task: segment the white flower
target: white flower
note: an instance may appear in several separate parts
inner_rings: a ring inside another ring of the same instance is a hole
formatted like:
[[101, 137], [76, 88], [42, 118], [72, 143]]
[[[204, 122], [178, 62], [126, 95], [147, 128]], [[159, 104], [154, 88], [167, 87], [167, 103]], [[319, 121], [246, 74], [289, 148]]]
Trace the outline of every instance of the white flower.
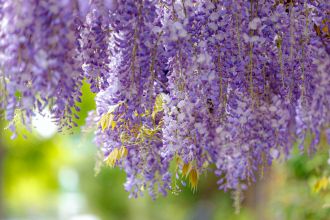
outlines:
[[183, 100], [181, 100], [178, 104], [178, 106], [177, 104], [178, 108], [182, 109], [185, 105], [185, 101]]
[[270, 155], [271, 155], [273, 159], [277, 159], [279, 156], [279, 151], [276, 149], [272, 148], [270, 151]]
[[169, 24], [170, 32], [170, 39], [174, 41], [177, 41], [179, 37], [182, 38], [184, 38], [188, 36], [188, 34], [183, 25], [181, 22], [176, 21], [176, 22], [172, 23], [174, 24]]
[[273, 105], [268, 109], [272, 112], [276, 112], [277, 110], [276, 106]]
[[250, 38], [249, 37], [245, 32], [242, 36], [245, 42], [248, 43]]
[[258, 18], [254, 18], [249, 24], [249, 29], [255, 30], [259, 27], [261, 23], [261, 19], [257, 17]]
[[248, 119], [247, 121], [247, 117], [243, 116], [239, 118], [239, 121], [242, 125], [247, 123]]
[[197, 62], [202, 64], [203, 63], [207, 64], [211, 62], [212, 57], [207, 53], [206, 52], [204, 53], [199, 54], [197, 58]]
[[218, 20], [220, 15], [219, 12], [214, 12], [212, 13], [211, 13], [210, 17], [209, 17], [211, 21], [215, 21]]
[[180, 122], [184, 120], [185, 116], [185, 114], [184, 113], [180, 113], [178, 116], [178, 121]]
[[212, 22], [210, 22], [209, 24], [208, 22], [208, 27], [214, 31], [216, 31], [218, 29], [218, 25], [216, 23]]
[[216, 133], [219, 134], [222, 132], [223, 128], [223, 127], [220, 126], [216, 128]]

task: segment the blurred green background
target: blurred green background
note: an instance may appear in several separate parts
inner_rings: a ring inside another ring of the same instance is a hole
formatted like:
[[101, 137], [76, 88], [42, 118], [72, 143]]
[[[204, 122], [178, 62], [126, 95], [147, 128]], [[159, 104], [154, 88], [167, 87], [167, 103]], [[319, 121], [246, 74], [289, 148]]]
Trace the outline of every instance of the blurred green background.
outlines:
[[[147, 195], [137, 199], [128, 199], [128, 193], [124, 191], [125, 174], [122, 170], [103, 167], [97, 176], [94, 168], [97, 158], [97, 150], [92, 141], [93, 135], [81, 133], [77, 128], [73, 133], [55, 134], [56, 129], [49, 119], [36, 118], [35, 127], [32, 132], [20, 131], [21, 135], [16, 140], [10, 140], [10, 133], [6, 128], [5, 122], [0, 122], [0, 220], [7, 220], [138, 220], [236, 220], [287, 220], [330, 220], [330, 182], [329, 147], [323, 139], [319, 151], [313, 157], [301, 154], [296, 150], [287, 162], [280, 162], [267, 169], [262, 179], [243, 193], [244, 197], [239, 214], [235, 214], [234, 199], [235, 195], [217, 190], [216, 177], [211, 173], [202, 176], [196, 193], [191, 192], [190, 188], [183, 188], [179, 195], [170, 194], [166, 197], [159, 197], [155, 202]], [[88, 86], [84, 84], [79, 125], [83, 125], [88, 111], [94, 109], [94, 97], [88, 91]], [[21, 134], [26, 134], [27, 138], [23, 138]]]

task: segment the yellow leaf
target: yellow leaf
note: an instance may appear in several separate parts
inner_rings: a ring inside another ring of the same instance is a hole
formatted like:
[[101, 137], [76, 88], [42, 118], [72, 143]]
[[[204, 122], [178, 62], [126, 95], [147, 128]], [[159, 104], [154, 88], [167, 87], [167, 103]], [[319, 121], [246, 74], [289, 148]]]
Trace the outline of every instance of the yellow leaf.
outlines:
[[116, 148], [109, 154], [105, 161], [108, 166], [110, 167], [114, 167], [119, 160], [127, 156], [127, 150], [125, 146], [122, 146], [120, 149]]
[[127, 147], [122, 146], [120, 150], [120, 152], [121, 158], [126, 157], [128, 153], [127, 149], [125, 148]]
[[111, 126], [111, 127], [113, 131], [117, 124], [116, 120], [115, 122], [114, 119], [114, 114], [112, 114], [116, 109], [118, 107], [124, 103], [122, 102], [119, 103], [115, 105], [110, 106], [108, 112], [102, 115], [99, 121], [99, 125], [101, 125], [102, 132], [103, 132]]
[[189, 180], [191, 187], [193, 191], [196, 191], [198, 183], [198, 174], [196, 169], [194, 168], [192, 168], [189, 174]]
[[192, 167], [191, 163], [190, 162], [188, 163], [183, 165], [182, 170], [182, 175], [185, 177], [187, 177]]
[[178, 165], [182, 163], [182, 160], [180, 156], [178, 156], [174, 159], [176, 159], [177, 166]]
[[115, 128], [113, 127], [117, 124], [116, 123], [114, 124], [113, 122], [114, 116], [113, 114], [108, 112], [109, 113], [104, 114], [101, 118], [99, 122], [99, 123], [101, 126], [102, 132], [103, 132], [107, 129], [108, 129], [111, 124], [112, 128]]
[[328, 187], [329, 183], [329, 179], [327, 177], [323, 177], [320, 179], [314, 184], [313, 191], [317, 193], [321, 190], [324, 190]]
[[325, 25], [322, 29], [322, 30], [324, 34], [328, 34], [329, 32], [328, 25]]
[[178, 156], [176, 154], [175, 161], [175, 168], [176, 172], [179, 170], [180, 166], [182, 163], [182, 159]]
[[117, 123], [116, 121], [111, 121], [111, 127], [113, 131], [115, 127], [116, 127]]
[[203, 168], [207, 168], [209, 166], [209, 162], [207, 161], [206, 160], [203, 164]]
[[106, 114], [102, 115], [101, 119], [100, 117], [99, 125], [101, 125], [101, 128], [103, 132], [105, 130], [107, 126], [107, 120], [108, 122], [107, 118], [108, 116], [109, 115]]
[[106, 164], [111, 167], [114, 167], [117, 161], [117, 159], [119, 152], [118, 148], [115, 148], [108, 156], [106, 160]]
[[152, 129], [145, 126], [142, 126], [141, 129], [141, 133], [142, 137], [146, 136], [147, 138], [151, 138], [159, 131], [156, 127], [156, 129]]
[[152, 136], [153, 136], [155, 132], [154, 131], [154, 130], [146, 128], [144, 128], [144, 131], [146, 135], [151, 137]]
[[150, 114], [149, 110], [148, 109], [146, 110], [145, 111], [143, 114], [140, 115], [144, 117], [145, 116], [149, 116]]
[[158, 94], [156, 97], [156, 98], [153, 111], [152, 114], [153, 121], [155, 118], [157, 113], [161, 112], [162, 110], [163, 112], [163, 99], [162, 94]]

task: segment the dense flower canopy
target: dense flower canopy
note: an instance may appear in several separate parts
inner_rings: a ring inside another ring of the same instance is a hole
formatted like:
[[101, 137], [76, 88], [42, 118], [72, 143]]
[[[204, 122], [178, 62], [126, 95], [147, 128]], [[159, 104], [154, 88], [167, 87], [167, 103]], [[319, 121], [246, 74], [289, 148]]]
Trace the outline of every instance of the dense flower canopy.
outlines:
[[200, 174], [213, 170], [218, 177], [219, 189], [243, 190], [275, 159], [289, 156], [294, 143], [298, 141], [301, 151], [305, 150], [304, 141], [307, 135], [313, 137], [307, 152], [315, 151], [322, 135], [327, 133], [330, 140], [330, 2], [326, 0], [113, 0], [92, 0], [88, 3], [82, 0], [0, 0], [0, 104], [14, 134], [17, 120], [21, 120], [29, 129], [33, 115], [48, 108], [61, 129], [75, 126], [77, 104], [80, 100], [82, 80], [86, 78], [96, 96], [97, 111], [91, 113], [87, 120], [88, 125], [96, 125], [95, 142], [103, 153], [105, 163], [110, 166], [120, 166], [127, 174], [125, 189], [135, 197], [147, 190], [152, 197], [180, 190], [181, 179], [187, 179], [192, 188], [196, 189]]

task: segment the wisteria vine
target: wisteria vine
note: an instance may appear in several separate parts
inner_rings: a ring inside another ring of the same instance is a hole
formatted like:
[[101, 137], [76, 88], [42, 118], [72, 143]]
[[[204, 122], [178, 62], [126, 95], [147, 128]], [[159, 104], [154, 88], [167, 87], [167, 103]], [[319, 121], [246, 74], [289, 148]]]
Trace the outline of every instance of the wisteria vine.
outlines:
[[125, 188], [135, 198], [147, 190], [154, 199], [159, 193], [180, 192], [180, 179], [187, 179], [192, 188], [196, 189], [200, 175], [213, 170], [218, 177], [219, 190], [243, 190], [256, 179], [259, 174], [277, 158], [289, 156], [295, 142], [299, 143], [300, 151], [306, 151], [305, 138], [310, 135], [312, 141], [307, 151], [311, 153], [315, 151], [322, 135], [327, 135], [330, 143], [330, 2], [325, 0], [140, 0], [93, 0], [89, 2], [77, 0], [0, 0], [0, 108], [5, 109], [5, 116], [15, 137], [17, 120], [21, 120], [29, 129], [34, 114], [48, 107], [54, 120], [62, 128], [74, 127], [81, 95], [80, 89], [84, 78], [90, 83], [92, 92], [96, 93], [96, 109], [87, 119], [87, 125], [96, 127], [95, 142], [103, 153], [105, 163], [111, 167], [117, 166], [125, 170], [127, 177]]

